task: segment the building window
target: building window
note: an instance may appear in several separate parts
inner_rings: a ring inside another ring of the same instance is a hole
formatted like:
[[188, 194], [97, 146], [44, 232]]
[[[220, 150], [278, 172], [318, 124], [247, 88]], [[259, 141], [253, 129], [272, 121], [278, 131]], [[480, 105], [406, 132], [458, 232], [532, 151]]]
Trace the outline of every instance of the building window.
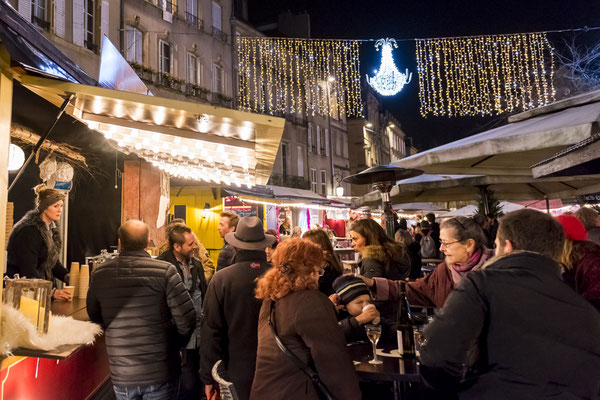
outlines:
[[97, 48], [95, 41], [95, 18], [94, 11], [95, 9], [94, 0], [85, 0], [84, 5], [84, 38], [86, 47], [94, 52]]
[[322, 140], [324, 145], [322, 147], [322, 154], [324, 154], [327, 156], [329, 156], [329, 129], [326, 128]]
[[198, 84], [199, 80], [198, 79], [198, 57], [194, 54], [187, 52], [187, 63], [186, 80], [191, 84]]
[[159, 40], [159, 73], [166, 73], [171, 74], [172, 49], [170, 43], [166, 42], [162, 40]]
[[213, 1], [212, 4], [212, 24], [213, 28], [217, 29], [217, 30], [222, 32], [222, 14], [221, 7], [217, 2]]
[[125, 37], [126, 45], [125, 54], [127, 61], [142, 64], [142, 34], [139, 30], [134, 27], [130, 26], [126, 26], [125, 33]]
[[321, 179], [321, 190], [320, 194], [326, 195], [327, 193], [327, 183], [326, 170], [322, 170], [320, 171]]
[[288, 145], [285, 143], [281, 143], [281, 147], [282, 165], [282, 173], [283, 177], [288, 175], [287, 171], [288, 157]]
[[223, 80], [223, 68], [217, 64], [213, 64], [213, 92], [218, 93], [224, 93]]
[[313, 127], [311, 122], [310, 124], [309, 122], [307, 131], [308, 139], [308, 150], [310, 153], [314, 153], [315, 151], [313, 145], [314, 141], [313, 140]]
[[316, 193], [317, 193], [317, 170], [313, 168], [310, 169], [311, 175], [311, 190]]
[[46, 0], [34, 0], [31, 2], [32, 12], [32, 21], [38, 25], [44, 28], [49, 29], [49, 24], [46, 18]]
[[304, 177], [304, 154], [302, 146], [297, 146], [297, 168], [298, 166], [297, 176], [302, 177]]

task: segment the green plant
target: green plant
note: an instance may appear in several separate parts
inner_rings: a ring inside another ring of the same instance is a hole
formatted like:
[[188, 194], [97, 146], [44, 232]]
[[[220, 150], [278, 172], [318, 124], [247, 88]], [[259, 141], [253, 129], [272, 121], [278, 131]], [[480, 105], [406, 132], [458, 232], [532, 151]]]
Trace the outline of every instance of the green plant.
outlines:
[[[495, 196], [492, 190], [491, 190], [486, 186], [481, 186], [480, 191], [478, 202], [478, 213], [483, 215], [492, 214], [496, 217], [498, 217], [502, 214], [502, 210], [500, 206], [500, 202]], [[487, 198], [487, 211], [485, 204]]]

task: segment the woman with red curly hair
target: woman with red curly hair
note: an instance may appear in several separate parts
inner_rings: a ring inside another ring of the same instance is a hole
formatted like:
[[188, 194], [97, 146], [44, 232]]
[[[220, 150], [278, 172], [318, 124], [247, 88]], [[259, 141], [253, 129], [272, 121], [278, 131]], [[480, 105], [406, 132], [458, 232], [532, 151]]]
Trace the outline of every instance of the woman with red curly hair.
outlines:
[[259, 318], [258, 331], [258, 346], [256, 368], [250, 399], [284, 399], [289, 400], [320, 399], [317, 390], [309, 378], [278, 346], [275, 340], [274, 330], [288, 349], [304, 363], [310, 365], [316, 372], [327, 389], [335, 399], [360, 399], [361, 395], [352, 361], [346, 349], [344, 336], [338, 325], [335, 310], [328, 298], [318, 290], [318, 280], [325, 261], [322, 249], [317, 245], [305, 239], [291, 238], [281, 243], [274, 252], [272, 258], [272, 268], [257, 281], [256, 297], [263, 300]]

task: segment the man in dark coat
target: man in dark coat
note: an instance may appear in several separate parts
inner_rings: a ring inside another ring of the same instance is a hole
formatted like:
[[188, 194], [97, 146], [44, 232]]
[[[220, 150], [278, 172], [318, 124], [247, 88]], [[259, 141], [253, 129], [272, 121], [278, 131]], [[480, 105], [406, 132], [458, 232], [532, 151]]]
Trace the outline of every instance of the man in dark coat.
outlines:
[[236, 213], [229, 211], [225, 211], [221, 213], [218, 228], [219, 233], [223, 239], [225, 243], [218, 256], [216, 272], [231, 265], [235, 262], [235, 248], [227, 242], [226, 235], [235, 231], [239, 221], [239, 217]]
[[[524, 209], [509, 214], [501, 219], [496, 242], [496, 258], [482, 269], [470, 272], [453, 292], [434, 320], [424, 331], [425, 341], [421, 350], [421, 371], [427, 382], [444, 391], [457, 390], [461, 399], [596, 399], [600, 391], [600, 315], [592, 305], [561, 281], [560, 268], [555, 260], [559, 258], [563, 247], [564, 235], [562, 227], [549, 215], [534, 210]], [[465, 379], [464, 365], [470, 367]]]
[[213, 389], [214, 382], [211, 373], [213, 365], [219, 360], [223, 360], [228, 376], [241, 400], [247, 400], [250, 394], [254, 373], [256, 360], [258, 319], [261, 303], [255, 296], [255, 280], [266, 272], [269, 265], [266, 259], [265, 248], [273, 244], [277, 239], [273, 236], [264, 234], [262, 222], [256, 217], [242, 217], [239, 222], [237, 230], [226, 235], [226, 240], [237, 250], [236, 263], [216, 273], [211, 280], [204, 303], [204, 320], [201, 335], [200, 358], [200, 376], [206, 386], [205, 391], [208, 399]]
[[183, 359], [182, 370], [179, 386], [179, 399], [197, 399], [201, 397], [201, 386], [198, 374], [199, 366], [199, 358], [200, 332], [202, 320], [202, 302], [205, 296], [207, 288], [203, 267], [200, 261], [193, 257], [193, 252], [197, 247], [195, 238], [190, 228], [181, 222], [168, 226], [167, 235], [169, 249], [160, 255], [159, 259], [170, 263], [175, 266], [192, 299], [196, 312], [196, 327], [192, 336], [182, 352]]
[[168, 262], [152, 259], [144, 249], [148, 244], [149, 227], [139, 220], [128, 220], [119, 229], [119, 256], [102, 264], [94, 271], [87, 297], [87, 311], [91, 321], [101, 324], [105, 331], [106, 345], [112, 382], [117, 400], [145, 397], [151, 395], [155, 398], [174, 398], [178, 386], [177, 382], [181, 369], [180, 349], [188, 342], [195, 326], [196, 315], [191, 298], [174, 266]]

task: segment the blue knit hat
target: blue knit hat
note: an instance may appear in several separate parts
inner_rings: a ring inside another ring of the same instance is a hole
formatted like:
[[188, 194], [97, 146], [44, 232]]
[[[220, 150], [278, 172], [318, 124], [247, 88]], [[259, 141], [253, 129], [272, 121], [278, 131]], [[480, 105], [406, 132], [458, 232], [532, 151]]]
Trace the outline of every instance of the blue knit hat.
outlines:
[[356, 298], [360, 296], [365, 294], [370, 295], [370, 291], [362, 279], [356, 277], [352, 275], [343, 275], [337, 278], [336, 278], [332, 285], [334, 289], [338, 295], [340, 300], [343, 305], [346, 305]]

